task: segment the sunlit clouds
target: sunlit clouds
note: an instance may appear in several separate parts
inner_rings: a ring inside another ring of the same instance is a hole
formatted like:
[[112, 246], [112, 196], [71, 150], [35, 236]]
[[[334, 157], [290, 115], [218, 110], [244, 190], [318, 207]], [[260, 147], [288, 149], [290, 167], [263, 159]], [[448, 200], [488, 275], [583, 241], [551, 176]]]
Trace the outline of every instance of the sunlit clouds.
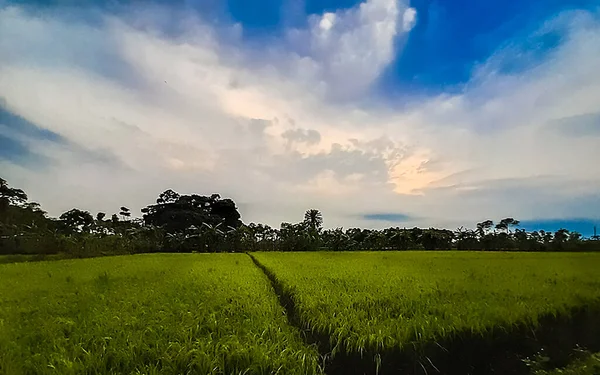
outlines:
[[[456, 226], [505, 215], [522, 219], [545, 217], [595, 217], [599, 216], [600, 160], [600, 23], [598, 13], [584, 11], [562, 13], [540, 25], [528, 38], [550, 31], [561, 34], [561, 40], [550, 52], [523, 60], [526, 49], [515, 39], [476, 66], [469, 82], [460, 90], [438, 95], [392, 96], [379, 89], [382, 75], [403, 52], [403, 44], [420, 17], [409, 4], [393, 0], [369, 0], [353, 8], [309, 16], [303, 28], [292, 28], [262, 44], [250, 43], [240, 36], [241, 24], [215, 26], [200, 16], [152, 8], [142, 12], [130, 7], [111, 14], [93, 10], [88, 18], [46, 10], [34, 12], [19, 6], [0, 6], [0, 92], [2, 109], [66, 139], [63, 144], [20, 133], [14, 124], [0, 123], [0, 134], [22, 144], [47, 162], [38, 167], [0, 159], [2, 174], [12, 185], [22, 187], [54, 215], [73, 207], [109, 211], [125, 204], [135, 210], [148, 204], [164, 189], [230, 196], [238, 203], [245, 222], [259, 221], [278, 226], [281, 221], [298, 221], [306, 208], [322, 209], [326, 226], [390, 226], [390, 221], [367, 222], [360, 214], [396, 213], [408, 218], [398, 225]], [[177, 18], [177, 31], [168, 29]]]

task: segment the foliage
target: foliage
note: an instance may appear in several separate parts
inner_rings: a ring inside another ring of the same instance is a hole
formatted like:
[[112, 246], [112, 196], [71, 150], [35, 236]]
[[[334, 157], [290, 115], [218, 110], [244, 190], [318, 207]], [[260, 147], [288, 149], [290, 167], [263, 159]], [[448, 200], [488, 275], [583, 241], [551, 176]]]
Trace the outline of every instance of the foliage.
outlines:
[[171, 190], [167, 190], [158, 197], [156, 204], [148, 206], [142, 210], [144, 223], [147, 225], [152, 225], [164, 228], [169, 233], [182, 233], [192, 226], [199, 227], [205, 223], [212, 226], [223, 223], [223, 226], [237, 228], [242, 224], [240, 219], [241, 217], [234, 203], [231, 199], [222, 199], [217, 193], [210, 196], [190, 195], [181, 195]]
[[266, 278], [246, 255], [203, 254], [199, 255], [154, 254], [128, 257], [110, 257], [81, 260], [0, 265], [3, 281], [0, 285], [0, 374], [186, 374], [320, 374], [316, 349], [304, 345], [297, 330], [287, 324], [283, 311]]
[[36, 254], [45, 255], [62, 253], [77, 257], [146, 252], [233, 252], [256, 251], [312, 251], [321, 250], [344, 251], [367, 250], [439, 250], [566, 251], [599, 251], [600, 245], [598, 238], [585, 239], [578, 233], [562, 229], [555, 232], [528, 232], [517, 228], [520, 222], [512, 218], [501, 219], [496, 225], [491, 219], [476, 224], [476, 230], [461, 227], [456, 230], [393, 227], [380, 230], [353, 228], [323, 229], [323, 215], [318, 209], [308, 209], [300, 223], [282, 223], [279, 229], [257, 223], [244, 224], [233, 200], [223, 199], [217, 194], [206, 196], [196, 195], [182, 195], [172, 190], [161, 193], [155, 203], [142, 209], [142, 218], [135, 217], [129, 208], [123, 206], [107, 220], [106, 212], [98, 212], [94, 218], [90, 212], [74, 208], [54, 219], [47, 216], [37, 203], [27, 201], [27, 195], [22, 190], [9, 187], [5, 180], [0, 179], [0, 254]]
[[310, 209], [305, 212], [304, 219], [304, 223], [313, 231], [320, 231], [322, 228], [323, 223], [323, 219], [322, 215], [320, 211], [316, 209]]
[[24, 203], [28, 198], [26, 194], [23, 190], [9, 187], [6, 180], [0, 178], [0, 211], [4, 211], [9, 205], [18, 205]]
[[533, 375], [595, 375], [600, 374], [600, 353], [591, 354], [587, 353], [584, 357], [577, 360], [568, 366], [564, 368], [552, 370], [551, 371], [539, 370], [533, 372]]
[[389, 349], [436, 340], [467, 330], [484, 334], [491, 329], [508, 328], [520, 322], [536, 326], [539, 316], [566, 311], [583, 303], [600, 301], [597, 270], [600, 265], [600, 257], [596, 254], [529, 254], [454, 252], [394, 252], [384, 253], [362, 252], [344, 253], [320, 252], [316, 253], [253, 253], [259, 262], [275, 275], [294, 302], [304, 326], [313, 332], [331, 337], [335, 350], [358, 353], [367, 349]]
[[83, 211], [75, 208], [62, 214], [61, 214], [59, 218], [66, 233], [89, 233], [94, 223], [94, 217], [87, 211]]

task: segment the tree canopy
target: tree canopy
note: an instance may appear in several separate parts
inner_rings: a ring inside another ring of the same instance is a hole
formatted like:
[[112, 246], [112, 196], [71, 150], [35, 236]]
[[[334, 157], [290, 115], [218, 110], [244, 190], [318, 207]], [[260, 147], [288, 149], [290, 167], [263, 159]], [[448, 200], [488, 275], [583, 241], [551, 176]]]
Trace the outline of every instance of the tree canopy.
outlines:
[[580, 233], [561, 229], [554, 232], [538, 231], [528, 232], [519, 228], [519, 221], [510, 217], [497, 221], [485, 220], [476, 224], [474, 229], [461, 227], [455, 230], [428, 228], [406, 228], [392, 227], [380, 230], [356, 228], [323, 228], [323, 214], [317, 209], [308, 209], [297, 223], [283, 222], [278, 229], [262, 223], [243, 224], [235, 202], [218, 194], [204, 195], [182, 195], [170, 189], [160, 193], [155, 202], [141, 210], [142, 216], [138, 217], [126, 206], [116, 207], [113, 213], [98, 212], [94, 217], [90, 212], [76, 208], [66, 211], [57, 218], [48, 217], [38, 203], [28, 201], [27, 195], [23, 190], [11, 187], [0, 177], [0, 254], [49, 254], [65, 252], [75, 256], [88, 256], [160, 251], [175, 252], [201, 251], [206, 252], [247, 251], [310, 251], [321, 250], [340, 251], [363, 250], [441, 250], [454, 249], [463, 250], [546, 251], [600, 251], [600, 238], [596, 236], [589, 239], [583, 238]]
[[144, 223], [147, 225], [152, 225], [163, 228], [168, 232], [182, 232], [193, 226], [200, 227], [204, 224], [208, 224], [212, 226], [222, 224], [227, 227], [236, 228], [242, 225], [241, 217], [233, 200], [229, 199], [221, 199], [220, 195], [216, 194], [209, 196], [203, 196], [195, 194], [189, 195], [181, 195], [171, 190], [167, 190], [159, 195], [155, 204], [148, 206], [142, 210]]

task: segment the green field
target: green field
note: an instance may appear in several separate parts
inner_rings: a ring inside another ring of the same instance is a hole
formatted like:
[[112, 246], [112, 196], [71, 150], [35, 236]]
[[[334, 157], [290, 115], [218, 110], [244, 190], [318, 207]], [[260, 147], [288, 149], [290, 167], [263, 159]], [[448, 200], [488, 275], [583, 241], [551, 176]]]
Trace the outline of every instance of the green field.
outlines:
[[[465, 332], [484, 336], [494, 331], [509, 331], [512, 327], [525, 324], [534, 327], [541, 316], [569, 314], [573, 307], [600, 306], [600, 254], [443, 252], [362, 252], [318, 253], [252, 253], [273, 280], [275, 289], [263, 271], [245, 254], [160, 254], [6, 264], [0, 265], [0, 374], [320, 374], [322, 359], [315, 345], [311, 345], [296, 326], [315, 332], [329, 341], [334, 355], [410, 348], [420, 344], [451, 338]], [[285, 306], [300, 322], [288, 317], [275, 291], [283, 292], [294, 304]]]
[[317, 352], [303, 343], [297, 330], [290, 327], [266, 277], [245, 254], [188, 254], [184, 255], [145, 255], [0, 265], [0, 374], [270, 374], [319, 374]]
[[483, 334], [487, 331], [500, 328], [508, 328], [519, 323], [535, 324], [541, 315], [567, 313], [570, 308], [586, 304], [600, 304], [600, 254], [441, 252], [354, 252], [350, 253], [258, 253], [254, 255], [261, 264], [271, 271], [294, 301], [303, 322], [310, 329], [327, 333], [333, 342], [334, 349], [355, 352], [370, 348], [387, 349], [440, 339], [456, 332], [469, 331]]

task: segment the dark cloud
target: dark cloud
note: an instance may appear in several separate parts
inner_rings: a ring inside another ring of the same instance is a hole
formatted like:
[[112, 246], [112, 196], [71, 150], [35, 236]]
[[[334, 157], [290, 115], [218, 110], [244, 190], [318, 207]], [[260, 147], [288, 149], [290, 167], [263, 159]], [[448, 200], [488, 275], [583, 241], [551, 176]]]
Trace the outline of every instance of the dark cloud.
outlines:
[[388, 176], [387, 177], [388, 168], [381, 154], [359, 150], [346, 149], [335, 143], [329, 152], [322, 152], [314, 155], [304, 156], [299, 153], [295, 152], [288, 156], [286, 162], [281, 164], [277, 171], [273, 171], [273, 173], [286, 179], [298, 182], [306, 182], [312, 178], [325, 171], [332, 171], [337, 178], [344, 178], [354, 174], [358, 174], [365, 175], [367, 180], [371, 182], [387, 182]]
[[273, 124], [270, 120], [262, 119], [250, 119], [249, 123], [248, 128], [251, 134], [260, 136], [264, 135], [264, 131], [270, 126]]
[[319, 132], [315, 130], [311, 129], [292, 129], [285, 131], [282, 135], [282, 137], [291, 143], [305, 143], [311, 145], [317, 144], [321, 141], [321, 136]]
[[461, 212], [482, 212], [489, 216], [476, 219], [497, 218], [511, 216], [521, 220], [531, 219], [533, 213], [538, 218], [553, 218], [594, 217], [599, 215], [600, 209], [600, 194], [596, 193], [598, 181], [573, 179], [562, 176], [545, 175], [522, 178], [490, 179], [471, 183], [458, 183], [453, 185], [423, 190], [426, 197], [437, 202], [434, 209], [439, 213], [443, 212], [450, 213], [457, 210], [453, 203], [457, 201], [461, 202]]
[[409, 215], [401, 213], [369, 213], [360, 215], [361, 218], [365, 220], [374, 221], [397, 222], [404, 222], [412, 220], [414, 218]]
[[579, 137], [600, 137], [600, 112], [593, 113], [567, 117], [552, 121], [547, 126], [554, 131], [566, 136]]
[[41, 164], [44, 160], [44, 158], [30, 150], [26, 145], [19, 141], [9, 137], [0, 134], [0, 160], [4, 160], [21, 166], [30, 167]]
[[4, 105], [0, 101], [0, 127], [6, 127], [12, 135], [38, 140], [44, 140], [56, 143], [64, 144], [67, 141], [61, 135], [41, 127], [7, 110]]
[[68, 151], [77, 155], [78, 162], [83, 163], [98, 163], [107, 165], [123, 167], [122, 161], [111, 152], [113, 151], [91, 149], [83, 145], [76, 144], [59, 134], [43, 128], [7, 110], [5, 104], [0, 103], [0, 159], [8, 160], [16, 164], [31, 166], [45, 162], [49, 162], [51, 158], [39, 154], [31, 150], [33, 142], [48, 142], [51, 144], [59, 146], [59, 149]]

